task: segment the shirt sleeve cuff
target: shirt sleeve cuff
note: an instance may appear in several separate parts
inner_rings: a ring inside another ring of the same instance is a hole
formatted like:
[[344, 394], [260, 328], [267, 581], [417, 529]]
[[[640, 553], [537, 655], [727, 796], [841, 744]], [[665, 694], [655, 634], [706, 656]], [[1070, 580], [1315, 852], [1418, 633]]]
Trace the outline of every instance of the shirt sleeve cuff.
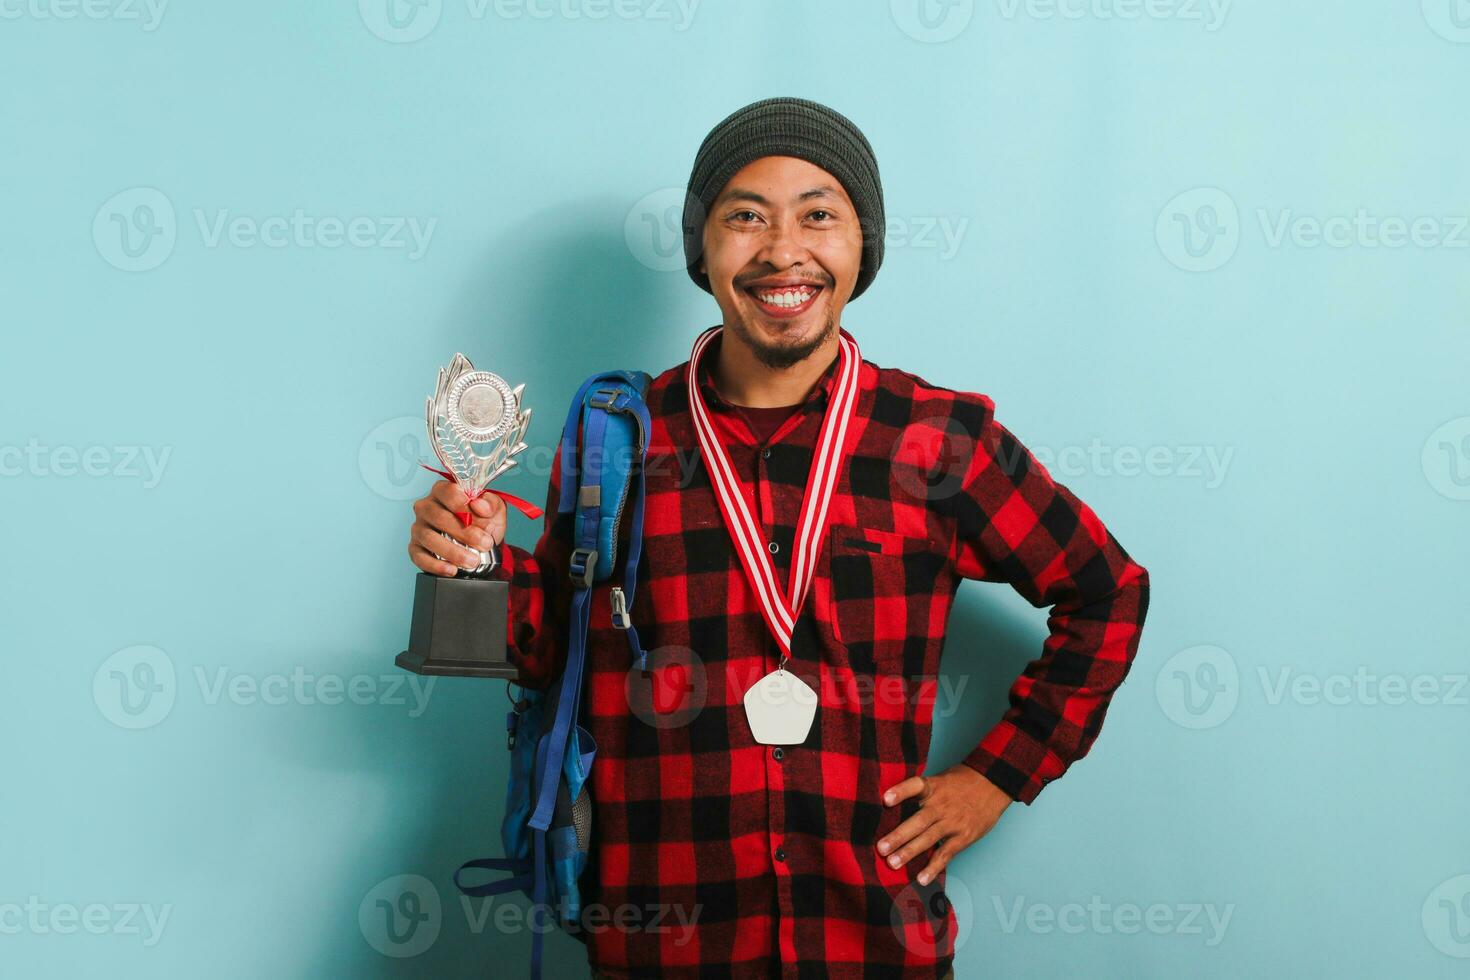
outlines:
[[517, 582], [517, 571], [525, 566], [525, 561], [532, 557], [530, 553], [506, 541], [497, 548], [497, 565], [484, 576], [487, 580], [502, 581], [510, 584], [506, 622], [506, 646], [509, 660], [517, 666], [518, 678], [514, 683], [522, 687], [545, 687], [545, 678], [530, 670], [517, 641], [517, 625], [526, 618], [525, 608], [518, 609], [518, 600], [524, 602], [526, 595], [523, 582]]
[[1017, 801], [1029, 805], [1047, 783], [1059, 777], [1065, 770], [1065, 765], [1045, 744], [1024, 732], [1010, 721], [1002, 721], [993, 728], [963, 761]]

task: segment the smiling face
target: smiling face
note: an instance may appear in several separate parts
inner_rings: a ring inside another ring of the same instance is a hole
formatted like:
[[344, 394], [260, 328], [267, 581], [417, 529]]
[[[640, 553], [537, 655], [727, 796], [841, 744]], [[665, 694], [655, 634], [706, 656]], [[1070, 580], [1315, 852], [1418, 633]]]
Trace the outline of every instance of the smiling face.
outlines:
[[757, 159], [734, 174], [711, 205], [704, 228], [700, 270], [706, 274], [724, 317], [724, 325], [767, 366], [780, 369], [798, 363], [836, 337], [842, 309], [854, 290], [862, 256], [862, 237], [856, 209], [840, 182], [828, 172], [800, 158], [773, 156]]

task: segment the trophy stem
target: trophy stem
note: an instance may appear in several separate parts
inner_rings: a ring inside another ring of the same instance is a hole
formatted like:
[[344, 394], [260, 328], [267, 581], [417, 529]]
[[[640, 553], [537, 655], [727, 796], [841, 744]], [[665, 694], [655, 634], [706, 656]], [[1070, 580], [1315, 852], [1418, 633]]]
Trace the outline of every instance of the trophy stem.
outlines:
[[458, 569], [455, 578], [483, 578], [500, 565], [496, 547], [489, 550], [476, 550], [481, 560], [479, 565], [473, 569]]

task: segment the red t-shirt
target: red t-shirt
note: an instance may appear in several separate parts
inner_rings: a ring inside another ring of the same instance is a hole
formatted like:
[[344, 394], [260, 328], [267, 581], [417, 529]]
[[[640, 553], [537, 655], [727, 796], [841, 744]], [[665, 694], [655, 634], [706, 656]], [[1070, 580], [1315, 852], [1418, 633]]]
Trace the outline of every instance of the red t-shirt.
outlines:
[[758, 443], [765, 444], [787, 418], [801, 407], [801, 402], [795, 405], [772, 407], [760, 407], [736, 406], [739, 413], [747, 421], [755, 435]]

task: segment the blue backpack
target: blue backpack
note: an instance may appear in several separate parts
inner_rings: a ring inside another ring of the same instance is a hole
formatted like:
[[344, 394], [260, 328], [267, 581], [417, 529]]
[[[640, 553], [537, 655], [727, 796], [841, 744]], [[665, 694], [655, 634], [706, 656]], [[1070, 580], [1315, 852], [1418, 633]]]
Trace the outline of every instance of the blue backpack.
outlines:
[[[631, 529], [622, 585], [611, 588], [612, 624], [626, 633], [634, 661], [644, 668], [647, 660], [630, 617], [641, 546], [644, 511], [643, 461], [650, 433], [650, 420], [644, 398], [651, 376], [642, 372], [618, 371], [595, 374], [584, 382], [571, 403], [562, 437], [558, 515], [574, 512], [570, 576], [573, 589], [565, 670], [546, 690], [524, 689], [506, 719], [511, 760], [506, 806], [501, 832], [505, 857], [471, 860], [454, 873], [455, 885], [467, 896], [480, 897], [520, 890], [532, 899], [532, 978], [541, 978], [542, 911], [552, 905], [556, 923], [582, 941], [579, 879], [588, 863], [592, 824], [591, 802], [586, 786], [597, 748], [588, 732], [578, 724], [593, 583], [607, 581], [614, 573], [622, 514], [631, 505]], [[470, 869], [509, 872], [508, 878], [468, 887], [460, 879]]]

